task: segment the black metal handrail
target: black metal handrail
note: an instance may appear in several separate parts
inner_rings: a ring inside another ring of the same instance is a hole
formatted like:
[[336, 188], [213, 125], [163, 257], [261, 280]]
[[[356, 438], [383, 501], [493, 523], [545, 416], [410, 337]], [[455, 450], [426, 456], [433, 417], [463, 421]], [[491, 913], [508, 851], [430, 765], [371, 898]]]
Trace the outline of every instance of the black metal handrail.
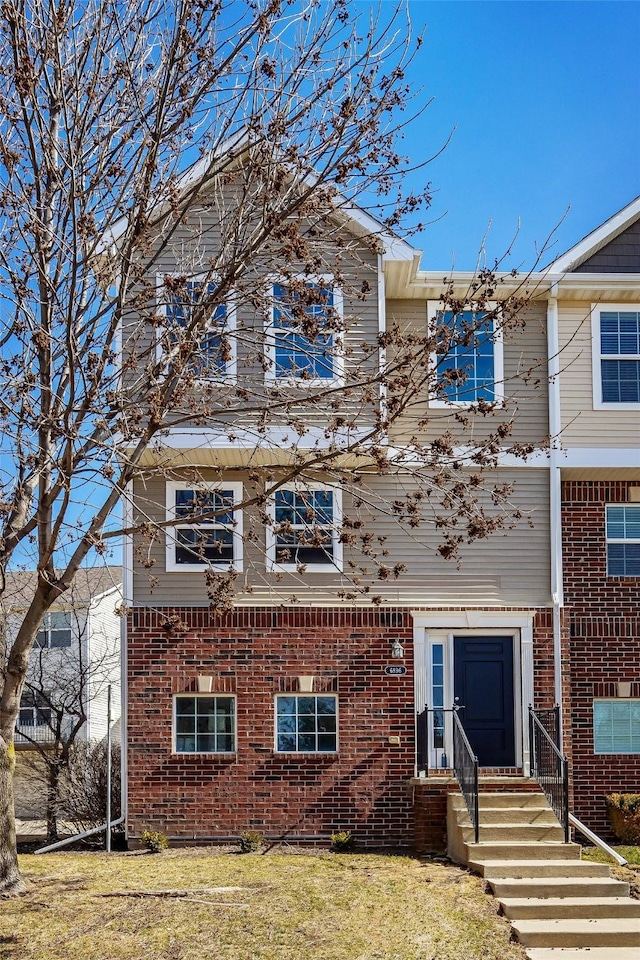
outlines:
[[474, 754], [458, 714], [458, 707], [453, 707], [453, 744], [454, 748], [453, 767], [474, 831], [474, 842], [479, 843], [479, 764], [477, 756]]
[[[564, 842], [568, 843], [570, 838], [569, 827], [569, 767], [567, 759], [562, 753], [540, 718], [539, 714], [546, 714], [550, 711], [536, 711], [530, 704], [529, 711], [530, 750], [531, 774], [538, 782], [564, 830]], [[559, 737], [559, 723], [554, 731]]]

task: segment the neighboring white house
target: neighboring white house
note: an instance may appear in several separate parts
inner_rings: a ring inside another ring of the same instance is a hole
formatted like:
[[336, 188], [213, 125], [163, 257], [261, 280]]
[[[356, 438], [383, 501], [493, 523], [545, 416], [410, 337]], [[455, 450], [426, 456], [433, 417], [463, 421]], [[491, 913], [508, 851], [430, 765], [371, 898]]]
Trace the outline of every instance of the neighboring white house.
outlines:
[[[98, 742], [105, 737], [107, 730], [107, 690], [111, 684], [111, 715], [113, 724], [120, 718], [120, 640], [121, 620], [116, 610], [122, 602], [122, 576], [120, 566], [102, 566], [80, 570], [70, 591], [61, 597], [46, 616], [30, 656], [29, 667], [16, 730], [16, 746], [23, 749], [74, 737], [78, 740]], [[33, 587], [34, 571], [7, 574], [7, 587], [1, 603], [4, 625], [9, 637], [15, 633]]]

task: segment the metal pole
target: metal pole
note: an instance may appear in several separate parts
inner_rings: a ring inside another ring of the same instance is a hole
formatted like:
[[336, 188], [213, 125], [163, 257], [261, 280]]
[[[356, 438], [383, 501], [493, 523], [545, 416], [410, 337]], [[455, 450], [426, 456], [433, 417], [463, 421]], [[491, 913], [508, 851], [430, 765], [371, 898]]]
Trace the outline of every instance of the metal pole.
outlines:
[[107, 765], [106, 778], [106, 852], [111, 852], [111, 684], [109, 684], [107, 690], [107, 727], [106, 750], [106, 761]]

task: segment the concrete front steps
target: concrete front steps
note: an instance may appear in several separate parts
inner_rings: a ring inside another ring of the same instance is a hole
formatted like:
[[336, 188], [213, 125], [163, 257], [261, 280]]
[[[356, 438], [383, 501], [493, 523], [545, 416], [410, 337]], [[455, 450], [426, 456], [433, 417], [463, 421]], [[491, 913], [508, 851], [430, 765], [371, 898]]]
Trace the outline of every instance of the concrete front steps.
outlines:
[[611, 878], [608, 865], [581, 861], [581, 847], [574, 843], [564, 844], [562, 830], [542, 793], [480, 793], [480, 841], [476, 845], [463, 798], [453, 793], [448, 799], [449, 856], [483, 875], [511, 925], [515, 937], [526, 949], [531, 960], [640, 960], [640, 902], [629, 898], [629, 885]]

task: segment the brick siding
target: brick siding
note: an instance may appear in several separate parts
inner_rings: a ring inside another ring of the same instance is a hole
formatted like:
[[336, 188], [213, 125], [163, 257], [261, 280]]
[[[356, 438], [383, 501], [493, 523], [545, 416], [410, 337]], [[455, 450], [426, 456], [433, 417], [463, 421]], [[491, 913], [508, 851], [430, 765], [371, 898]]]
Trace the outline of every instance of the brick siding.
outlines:
[[[352, 830], [360, 846], [429, 850], [443, 850], [446, 827], [446, 788], [411, 789], [415, 758], [413, 623], [409, 610], [290, 608], [239, 608], [229, 615], [216, 616], [203, 608], [137, 608], [128, 617], [129, 734], [128, 777], [128, 829], [133, 840], [147, 827], [163, 831], [178, 841], [225, 841], [248, 829], [291, 840], [326, 840], [338, 829]], [[314, 692], [333, 691], [338, 695], [339, 754], [277, 754], [274, 748], [274, 699], [277, 694], [297, 690], [296, 677], [311, 674], [316, 678]], [[172, 738], [172, 696], [195, 691], [198, 674], [213, 677], [213, 692], [237, 697], [237, 752], [230, 756], [174, 753]], [[535, 694], [545, 706], [553, 703], [552, 617], [543, 609], [535, 619]], [[406, 675], [387, 676], [384, 667], [402, 662], [391, 658], [391, 641], [397, 637], [404, 644]]]
[[[595, 755], [593, 751], [593, 697], [615, 696], [617, 681], [635, 681], [640, 679], [640, 578], [606, 576], [605, 504], [628, 502], [628, 482], [573, 481], [563, 483], [563, 537], [565, 606], [570, 622], [570, 644], [572, 747], [572, 764], [575, 814], [587, 825], [606, 838], [611, 836], [604, 800], [607, 793], [637, 791], [640, 787], [640, 754]], [[632, 691], [636, 696], [640, 689], [637, 683]]]

